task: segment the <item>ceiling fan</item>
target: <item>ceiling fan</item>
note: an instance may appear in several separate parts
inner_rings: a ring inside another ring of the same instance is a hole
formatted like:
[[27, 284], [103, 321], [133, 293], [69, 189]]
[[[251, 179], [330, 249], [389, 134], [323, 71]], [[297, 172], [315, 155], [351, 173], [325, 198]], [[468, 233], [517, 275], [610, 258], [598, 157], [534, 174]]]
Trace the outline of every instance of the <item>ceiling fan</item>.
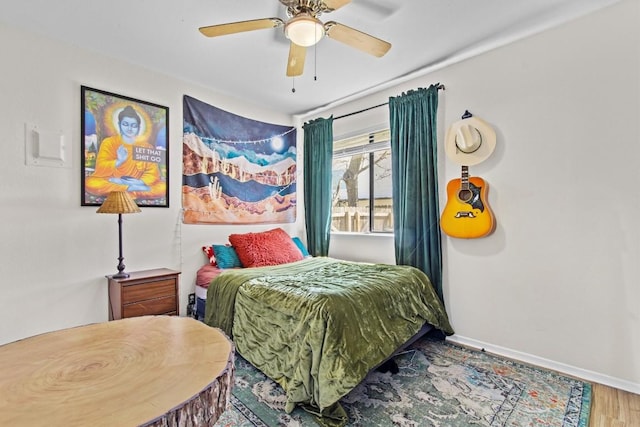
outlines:
[[391, 47], [390, 43], [360, 31], [334, 21], [324, 23], [317, 18], [322, 14], [331, 12], [348, 4], [352, 0], [279, 0], [286, 8], [288, 18], [286, 22], [276, 17], [251, 20], [201, 27], [198, 30], [207, 37], [214, 37], [243, 32], [280, 27], [284, 25], [284, 32], [287, 38], [291, 41], [286, 76], [302, 76], [306, 54], [306, 48], [314, 45], [325, 36], [377, 57], [382, 57]]

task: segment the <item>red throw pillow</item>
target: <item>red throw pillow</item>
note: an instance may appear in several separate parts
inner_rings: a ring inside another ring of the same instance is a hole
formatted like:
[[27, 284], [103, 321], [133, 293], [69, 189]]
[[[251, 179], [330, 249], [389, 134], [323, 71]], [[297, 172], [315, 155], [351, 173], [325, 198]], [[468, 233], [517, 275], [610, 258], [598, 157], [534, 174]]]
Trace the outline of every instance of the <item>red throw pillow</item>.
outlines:
[[235, 249], [239, 259], [244, 267], [255, 267], [284, 264], [304, 259], [304, 257], [287, 232], [280, 228], [276, 228], [268, 231], [258, 233], [232, 234], [229, 237], [229, 241]]

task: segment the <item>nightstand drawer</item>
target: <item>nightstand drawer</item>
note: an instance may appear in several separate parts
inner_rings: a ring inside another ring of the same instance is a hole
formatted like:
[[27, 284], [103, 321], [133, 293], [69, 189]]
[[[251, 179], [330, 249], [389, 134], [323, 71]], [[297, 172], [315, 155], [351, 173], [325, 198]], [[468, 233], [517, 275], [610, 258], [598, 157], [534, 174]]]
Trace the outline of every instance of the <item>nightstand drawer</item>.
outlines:
[[148, 315], [179, 315], [179, 278], [180, 272], [164, 268], [131, 272], [128, 277], [122, 278], [107, 276], [109, 292], [109, 320], [113, 320]]
[[129, 304], [123, 305], [123, 318], [142, 316], [145, 315], [176, 314], [176, 307], [177, 307], [175, 295], [162, 298], [150, 299]]
[[175, 296], [176, 292], [176, 280], [173, 278], [148, 283], [122, 286], [122, 299], [123, 304], [126, 304], [134, 302], [138, 302], [149, 299], [167, 296]]

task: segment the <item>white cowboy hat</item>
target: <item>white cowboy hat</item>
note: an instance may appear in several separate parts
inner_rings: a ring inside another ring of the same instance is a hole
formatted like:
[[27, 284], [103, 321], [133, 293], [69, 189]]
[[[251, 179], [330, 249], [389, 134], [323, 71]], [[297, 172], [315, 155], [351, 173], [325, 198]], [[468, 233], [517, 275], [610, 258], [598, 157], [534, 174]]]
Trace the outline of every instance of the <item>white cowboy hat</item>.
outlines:
[[469, 113], [465, 113], [462, 119], [452, 124], [447, 131], [445, 139], [445, 151], [449, 158], [455, 162], [460, 164], [469, 166], [478, 164], [485, 160], [493, 153], [496, 143], [496, 134], [493, 128], [487, 123], [477, 117], [473, 116]]

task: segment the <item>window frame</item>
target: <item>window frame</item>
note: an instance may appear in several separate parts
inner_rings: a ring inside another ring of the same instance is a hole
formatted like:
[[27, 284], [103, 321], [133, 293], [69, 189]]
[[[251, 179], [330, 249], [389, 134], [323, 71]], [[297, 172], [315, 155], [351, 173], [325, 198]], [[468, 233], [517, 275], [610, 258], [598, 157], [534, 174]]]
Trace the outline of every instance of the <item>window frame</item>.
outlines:
[[[369, 187], [368, 202], [368, 229], [365, 231], [342, 231], [344, 230], [331, 231], [331, 233], [338, 233], [358, 235], [394, 235], [393, 230], [389, 231], [379, 231], [375, 230], [375, 166], [374, 158], [376, 153], [391, 150], [390, 137], [390, 127], [385, 127], [380, 129], [358, 133], [354, 136], [334, 139], [334, 149], [332, 153], [332, 174], [333, 172], [333, 162], [338, 159], [349, 157], [359, 154], [367, 155]], [[357, 141], [361, 140], [364, 142], [365, 138], [369, 142], [349, 146], [336, 150], [335, 146], [341, 142], [348, 144], [349, 140]], [[333, 222], [334, 207], [332, 202], [331, 222]], [[394, 201], [392, 194], [390, 197], [392, 206]]]

